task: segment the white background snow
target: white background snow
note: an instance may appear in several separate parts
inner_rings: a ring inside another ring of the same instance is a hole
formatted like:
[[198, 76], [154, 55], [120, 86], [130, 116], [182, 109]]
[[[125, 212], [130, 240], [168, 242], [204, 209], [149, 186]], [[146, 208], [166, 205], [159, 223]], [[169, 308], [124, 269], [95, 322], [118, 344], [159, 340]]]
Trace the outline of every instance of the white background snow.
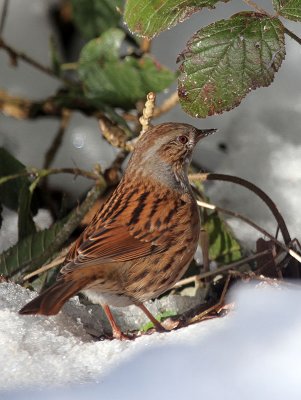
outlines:
[[[232, 294], [237, 310], [223, 319], [209, 321], [174, 332], [142, 337], [133, 342], [95, 341], [85, 331], [81, 322], [95, 317], [74, 299], [62, 314], [52, 318], [19, 316], [16, 311], [35, 294], [15, 285], [3, 283], [0, 288], [0, 397], [4, 399], [94, 399], [182, 398], [223, 399], [301, 399], [301, 343], [300, 288], [293, 286], [272, 288], [265, 285], [244, 287]], [[301, 111], [300, 68], [301, 47], [286, 37], [287, 56], [271, 87], [257, 90], [247, 97], [239, 108], [220, 116], [199, 120], [188, 117], [178, 107], [162, 120], [186, 121], [200, 127], [219, 127], [219, 133], [207, 139], [198, 148], [196, 158], [200, 164], [217, 172], [234, 174], [252, 181], [266, 191], [278, 205], [287, 222], [292, 236], [300, 237], [301, 135], [300, 123]], [[51, 29], [47, 14], [47, 6], [55, 1], [25, 0], [11, 0], [4, 36], [8, 42], [46, 64], [48, 60], [48, 39]], [[96, 122], [75, 112], [54, 166], [77, 165], [88, 170], [95, 161], [108, 166], [114, 152], [100, 137]], [[58, 127], [57, 120], [17, 121], [0, 115], [0, 145], [6, 147], [27, 165], [41, 166], [44, 152], [48, 147]], [[236, 1], [219, 5], [216, 10], [199, 13], [189, 21], [161, 35], [154, 43], [154, 50], [160, 61], [174, 68], [176, 56], [184, 47], [186, 41], [199, 27], [221, 18], [226, 18], [241, 9], [248, 9], [242, 3]], [[17, 70], [8, 65], [7, 55], [0, 51], [0, 88], [7, 89], [11, 93], [37, 99], [51, 94], [58, 86], [58, 82], [21, 63]], [[263, 205], [248, 192], [224, 183], [208, 187], [211, 201], [249, 215], [261, 225], [273, 232], [276, 226]], [[16, 217], [6, 210], [5, 218], [0, 234], [0, 248], [6, 248], [16, 240]], [[76, 195], [86, 187], [87, 182], [63, 177], [56, 180], [57, 184], [66, 187]], [[253, 246], [256, 235], [236, 223], [238, 236]], [[43, 227], [50, 223], [49, 216], [42, 211], [38, 220]], [[223, 154], [216, 146], [222, 142], [227, 144], [228, 152]], [[300, 24], [290, 22], [289, 27], [300, 35]], [[257, 1], [266, 8], [268, 1]]]

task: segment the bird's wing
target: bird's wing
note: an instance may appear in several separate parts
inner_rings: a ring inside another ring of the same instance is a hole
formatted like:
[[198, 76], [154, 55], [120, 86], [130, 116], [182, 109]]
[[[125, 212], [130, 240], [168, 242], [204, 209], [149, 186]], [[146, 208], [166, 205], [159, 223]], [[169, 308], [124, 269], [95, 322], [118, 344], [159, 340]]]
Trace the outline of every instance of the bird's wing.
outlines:
[[136, 191], [126, 197], [112, 203], [104, 206], [104, 210], [99, 213], [71, 248], [66, 258], [66, 264], [60, 272], [64, 274], [80, 266], [112, 262], [124, 262], [157, 253], [163, 252], [170, 247], [176, 238], [174, 228], [176, 225], [173, 217], [178, 213], [184, 204], [181, 200], [176, 200], [169, 191], [158, 195], [152, 191]]

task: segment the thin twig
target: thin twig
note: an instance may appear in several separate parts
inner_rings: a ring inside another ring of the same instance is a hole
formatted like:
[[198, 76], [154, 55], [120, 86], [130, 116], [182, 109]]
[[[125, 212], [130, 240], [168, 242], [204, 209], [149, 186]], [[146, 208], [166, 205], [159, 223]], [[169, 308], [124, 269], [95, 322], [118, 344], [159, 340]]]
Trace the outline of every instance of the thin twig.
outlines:
[[63, 112], [61, 119], [59, 128], [56, 135], [55, 136], [53, 141], [50, 146], [45, 155], [45, 160], [43, 168], [47, 169], [51, 164], [52, 163], [57, 152], [62, 142], [63, 137], [70, 120], [71, 115], [71, 111], [67, 109], [64, 109]]
[[248, 181], [239, 177], [225, 174], [207, 173], [203, 173], [199, 174], [194, 174], [189, 176], [190, 180], [199, 180], [203, 181], [210, 180], [215, 180], [228, 182], [237, 184], [246, 188], [251, 191], [255, 194], [267, 205], [274, 216], [276, 220], [284, 240], [285, 243], [288, 247], [291, 243], [291, 238], [287, 227], [283, 217], [279, 211], [276, 205], [270, 197], [261, 189], [259, 187]]
[[173, 288], [177, 288], [188, 284], [193, 283], [197, 280], [195, 279], [201, 280], [210, 277], [218, 275], [230, 269], [234, 269], [239, 267], [250, 262], [258, 259], [271, 253], [271, 251], [269, 250], [264, 250], [263, 252], [257, 253], [256, 254], [245, 258], [233, 263], [222, 266], [213, 271], [209, 271], [183, 279], [177, 282], [173, 287]]
[[16, 66], [19, 59], [25, 62], [44, 73], [54, 78], [58, 79], [62, 81], [67, 85], [73, 85], [73, 82], [68, 80], [68, 79], [60, 77], [57, 75], [55, 73], [52, 69], [44, 65], [43, 65], [26, 54], [13, 48], [13, 47], [7, 44], [3, 39], [4, 38], [0, 38], [0, 48], [1, 48], [6, 51], [9, 56], [11, 60], [12, 65]]
[[76, 176], [81, 176], [98, 181], [100, 179], [100, 175], [96, 173], [84, 170], [77, 168], [61, 168], [43, 169], [31, 168], [27, 168], [27, 169], [16, 174], [8, 175], [9, 176], [0, 177], [0, 185], [12, 180], [22, 177], [27, 176], [34, 176], [39, 178], [43, 178], [53, 174], [58, 174], [63, 173], [72, 174]]
[[63, 263], [66, 257], [65, 257], [69, 249], [69, 246], [68, 248], [61, 252], [59, 257], [56, 257], [54, 260], [49, 263], [44, 265], [36, 270], [26, 275], [22, 278], [24, 282], [25, 281], [28, 280], [49, 270]]
[[219, 301], [215, 304], [202, 311], [191, 317], [185, 320], [185, 325], [189, 325], [200, 322], [201, 321], [206, 317], [213, 311], [219, 312], [219, 309], [223, 306], [227, 291], [228, 291], [229, 286], [231, 278], [231, 277], [230, 273], [226, 278], [222, 292]]
[[177, 92], [173, 92], [161, 105], [162, 106], [155, 107], [153, 115], [156, 118], [169, 111], [177, 104], [179, 99], [178, 97], [178, 93]]
[[294, 33], [286, 27], [284, 27], [284, 32], [288, 35], [300, 45], [301, 45], [301, 38], [299, 37]]
[[140, 49], [143, 54], [145, 53], [149, 53], [151, 50], [151, 48], [152, 40], [151, 40], [147, 38], [142, 38], [140, 44]]
[[250, 7], [255, 9], [258, 12], [262, 14], [267, 15], [271, 17], [272, 17], [266, 10], [257, 5], [254, 1], [250, 0], [243, 0], [243, 2], [250, 6]]
[[293, 250], [278, 240], [272, 235], [262, 228], [246, 217], [236, 212], [233, 212], [229, 210], [210, 204], [203, 201], [197, 200], [197, 204], [202, 207], [204, 207], [209, 209], [227, 214], [235, 217], [243, 221], [251, 226], [255, 229], [260, 232], [267, 237], [284, 250], [299, 262], [301, 263], [301, 256]]
[[99, 118], [104, 114], [83, 99], [80, 101], [75, 97], [70, 97], [59, 92], [54, 96], [38, 101], [33, 101], [29, 99], [8, 94], [5, 90], [0, 90], [0, 111], [1, 111], [8, 116], [19, 119], [34, 119], [45, 116], [58, 117], [62, 116], [66, 108], [73, 110], [77, 110], [88, 116], [94, 116]]
[[1, 14], [0, 27], [0, 38], [2, 35], [4, 30], [6, 19], [8, 9], [9, 1], [10, 0], [4, 0]]
[[[264, 14], [270, 17], [271, 18], [275, 17], [274, 16], [270, 14], [265, 10], [256, 4], [254, 1], [250, 0], [243, 0], [243, 2], [250, 6], [250, 7], [255, 9], [258, 12], [262, 14]], [[299, 44], [301, 45], [301, 38], [299, 37], [293, 32], [286, 27], [284, 25], [284, 32]]]

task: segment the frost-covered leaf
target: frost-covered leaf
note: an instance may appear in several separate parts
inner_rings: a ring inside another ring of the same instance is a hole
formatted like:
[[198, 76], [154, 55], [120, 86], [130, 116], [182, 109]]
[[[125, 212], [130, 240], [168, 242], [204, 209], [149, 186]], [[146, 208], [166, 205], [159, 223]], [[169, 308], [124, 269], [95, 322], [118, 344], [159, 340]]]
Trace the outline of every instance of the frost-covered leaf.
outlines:
[[301, 0], [273, 0], [274, 7], [279, 14], [285, 18], [295, 21], [301, 21]]
[[188, 113], [196, 117], [204, 117], [229, 110], [239, 105], [248, 92], [259, 87], [270, 85], [285, 56], [284, 28], [279, 19], [270, 17], [257, 13], [242, 12], [227, 20], [222, 20], [212, 24], [200, 30], [188, 41], [186, 49], [179, 56], [178, 61], [181, 61], [178, 88], [179, 97], [182, 108]]
[[209, 256], [210, 260], [215, 260], [219, 262], [224, 264], [236, 261], [240, 259], [242, 255], [241, 252], [241, 246], [235, 238], [232, 232], [227, 224], [221, 219], [217, 213], [212, 213], [206, 217], [204, 223], [203, 221], [202, 227], [209, 235], [209, 241], [210, 245], [209, 250]]
[[199, 11], [203, 8], [213, 8], [220, 1], [226, 2], [230, 0], [128, 0], [126, 4], [124, 16], [125, 21], [131, 31], [137, 34], [151, 38], [158, 34], [162, 31], [168, 29], [185, 20], [195, 13]]
[[125, 109], [129, 109], [134, 106], [137, 101], [145, 98], [146, 94], [151, 91], [160, 92], [169, 86], [175, 78], [175, 74], [167, 68], [162, 66], [154, 59], [148, 55], [138, 58], [131, 56], [126, 56], [121, 60], [119, 56], [119, 50], [125, 35], [121, 30], [115, 29], [111, 29], [106, 32], [99, 38], [91, 40], [82, 50], [79, 61], [78, 73], [83, 83], [86, 97], [101, 105], [116, 107], [121, 107]]
[[120, 10], [123, 5], [123, 0], [71, 0], [74, 20], [79, 30], [80, 30], [84, 37], [91, 39], [98, 36], [109, 28], [117, 26], [120, 20], [121, 16]]

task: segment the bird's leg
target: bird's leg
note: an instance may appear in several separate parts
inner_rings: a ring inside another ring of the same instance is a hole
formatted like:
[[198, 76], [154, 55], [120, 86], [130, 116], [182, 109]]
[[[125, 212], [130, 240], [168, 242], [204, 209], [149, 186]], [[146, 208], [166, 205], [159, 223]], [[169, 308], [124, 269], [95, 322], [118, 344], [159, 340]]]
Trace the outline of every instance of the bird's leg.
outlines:
[[126, 340], [133, 339], [133, 338], [126, 335], [122, 332], [120, 328], [117, 324], [108, 305], [107, 304], [103, 304], [105, 305], [102, 305], [104, 311], [110, 323], [112, 329], [113, 337], [119, 340]]
[[142, 303], [135, 303], [135, 305], [139, 307], [146, 315], [149, 319], [154, 325], [155, 328], [157, 332], [167, 332], [169, 331], [162, 326], [162, 325], [151, 313]]

